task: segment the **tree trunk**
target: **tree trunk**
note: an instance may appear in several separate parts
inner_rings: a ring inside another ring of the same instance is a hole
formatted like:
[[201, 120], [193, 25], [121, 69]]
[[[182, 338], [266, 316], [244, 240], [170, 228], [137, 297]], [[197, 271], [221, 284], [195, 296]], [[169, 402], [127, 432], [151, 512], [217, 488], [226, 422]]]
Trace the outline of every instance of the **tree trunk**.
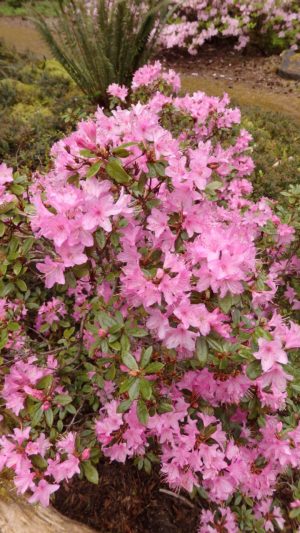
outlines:
[[51, 507], [45, 509], [38, 505], [31, 505], [24, 498], [16, 496], [14, 492], [7, 490], [7, 495], [0, 497], [0, 533], [96, 533], [95, 531], [66, 517], [63, 516]]

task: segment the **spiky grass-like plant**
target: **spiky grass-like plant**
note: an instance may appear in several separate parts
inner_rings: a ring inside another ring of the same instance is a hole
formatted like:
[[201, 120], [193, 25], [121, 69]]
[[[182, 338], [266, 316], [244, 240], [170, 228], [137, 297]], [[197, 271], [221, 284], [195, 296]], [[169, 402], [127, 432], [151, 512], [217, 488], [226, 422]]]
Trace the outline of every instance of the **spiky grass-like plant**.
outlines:
[[168, 0], [109, 0], [54, 0], [56, 4], [56, 17], [50, 21], [36, 12], [34, 16], [35, 24], [55, 57], [63, 66], [83, 92], [94, 102], [104, 105], [107, 103], [106, 89], [110, 83], [129, 84], [136, 69], [147, 62], [152, 52], [159, 33], [167, 17], [168, 9]]

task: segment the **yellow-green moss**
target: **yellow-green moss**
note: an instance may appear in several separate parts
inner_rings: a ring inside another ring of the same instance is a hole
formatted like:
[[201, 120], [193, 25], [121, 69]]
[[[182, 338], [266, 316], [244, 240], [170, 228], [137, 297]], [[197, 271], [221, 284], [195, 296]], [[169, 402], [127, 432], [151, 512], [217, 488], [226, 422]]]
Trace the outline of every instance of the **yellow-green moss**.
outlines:
[[28, 104], [34, 102], [38, 96], [38, 92], [37, 88], [32, 85], [24, 83], [15, 79], [7, 78], [0, 81], [0, 97], [7, 95], [9, 100], [9, 97], [13, 98], [17, 101]]
[[41, 106], [40, 104], [36, 103], [36, 105], [32, 104], [25, 104], [20, 102], [11, 107], [11, 118], [20, 120], [21, 121], [26, 122], [30, 121], [34, 119], [45, 119], [50, 118], [53, 116], [49, 108]]

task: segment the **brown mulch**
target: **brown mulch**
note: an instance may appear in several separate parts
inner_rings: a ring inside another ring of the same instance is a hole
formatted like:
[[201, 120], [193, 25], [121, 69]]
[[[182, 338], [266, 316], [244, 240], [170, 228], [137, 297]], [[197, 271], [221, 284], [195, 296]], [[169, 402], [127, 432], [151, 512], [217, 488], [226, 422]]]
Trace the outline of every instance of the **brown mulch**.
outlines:
[[290, 94], [300, 97], [300, 81], [287, 80], [280, 77], [276, 72], [283, 59], [278, 55], [265, 56], [258, 48], [249, 48], [245, 51], [241, 52], [234, 50], [233, 44], [228, 41], [219, 41], [214, 43], [207, 43], [201, 48], [196, 56], [192, 56], [175, 52], [169, 52], [160, 57], [168, 66], [180, 71], [182, 74], [189, 75], [198, 76], [206, 79], [223, 81], [228, 84], [228, 87], [233, 86], [237, 83], [247, 85], [247, 88], [270, 90], [271, 93]]
[[130, 464], [122, 465], [115, 462], [111, 463], [103, 462], [99, 467], [99, 485], [95, 486], [86, 481], [75, 478], [69, 484], [65, 483], [57, 493], [54, 505], [64, 515], [84, 523], [103, 533], [196, 533], [199, 520], [200, 508], [193, 502], [193, 508], [188, 505], [189, 500], [187, 495], [186, 502], [174, 496], [160, 492], [163, 487], [168, 490], [161, 482], [158, 471], [154, 471], [151, 475], [138, 471], [134, 465]]

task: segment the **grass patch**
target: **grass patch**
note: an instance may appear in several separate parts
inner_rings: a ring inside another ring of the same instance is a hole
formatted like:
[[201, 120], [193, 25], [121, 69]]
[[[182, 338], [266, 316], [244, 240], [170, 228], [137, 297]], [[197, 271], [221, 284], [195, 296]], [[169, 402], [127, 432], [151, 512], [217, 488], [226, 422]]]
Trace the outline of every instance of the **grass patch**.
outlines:
[[0, 3], [0, 16], [26, 16], [29, 12], [29, 8], [30, 4], [40, 13], [46, 16], [53, 16], [54, 12], [54, 8], [52, 0], [41, 0], [29, 2], [25, 0], [2, 0]]

